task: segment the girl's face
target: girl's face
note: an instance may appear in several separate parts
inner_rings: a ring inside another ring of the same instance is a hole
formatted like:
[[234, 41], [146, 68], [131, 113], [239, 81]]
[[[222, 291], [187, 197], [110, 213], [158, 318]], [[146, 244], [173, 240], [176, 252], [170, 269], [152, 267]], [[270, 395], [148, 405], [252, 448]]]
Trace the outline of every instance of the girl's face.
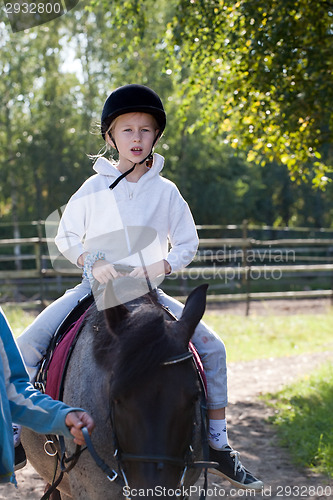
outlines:
[[[158, 133], [157, 123], [154, 117], [150, 114], [138, 112], [127, 113], [120, 116], [116, 119], [114, 125], [111, 130], [111, 134], [117, 146], [119, 153], [119, 164], [124, 164], [126, 160], [134, 163], [138, 163], [146, 158], [151, 151], [153, 143]], [[107, 135], [107, 139], [110, 144], [113, 145], [111, 138]]]

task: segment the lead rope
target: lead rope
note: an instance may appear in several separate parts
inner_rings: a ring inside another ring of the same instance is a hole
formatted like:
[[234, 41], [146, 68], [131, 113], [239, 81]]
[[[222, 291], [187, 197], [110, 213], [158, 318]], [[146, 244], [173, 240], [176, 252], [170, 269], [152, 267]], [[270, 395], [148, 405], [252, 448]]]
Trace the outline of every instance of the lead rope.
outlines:
[[[60, 460], [57, 452], [57, 462], [56, 466], [52, 485], [48, 489], [41, 498], [40, 500], [45, 500], [49, 499], [51, 494], [55, 491], [63, 479], [64, 473], [68, 473], [76, 464], [81, 454], [86, 448], [81, 449], [81, 446], [77, 445], [75, 453], [70, 457], [66, 458], [65, 451], [65, 444], [63, 436], [59, 436], [60, 450], [61, 456]], [[60, 463], [60, 467], [61, 471], [58, 480], [54, 481], [55, 476], [58, 465], [58, 460]], [[65, 463], [71, 463], [66, 467]]]
[[95, 462], [98, 467], [106, 474], [108, 479], [112, 482], [116, 483], [123, 487], [126, 486], [127, 481], [123, 478], [121, 478], [117, 472], [109, 467], [102, 459], [98, 454], [95, 449], [90, 438], [87, 428], [83, 427], [81, 430], [84, 436], [86, 444], [88, 450]]
[[[209, 461], [209, 448], [208, 444], [207, 425], [207, 411], [205, 393], [204, 387], [202, 387], [202, 399], [200, 407], [201, 415], [201, 436], [203, 452], [204, 461]], [[203, 490], [200, 496], [200, 500], [205, 500], [207, 494], [208, 480], [208, 467], [204, 467], [204, 481]], [[202, 384], [200, 376], [199, 378]]]

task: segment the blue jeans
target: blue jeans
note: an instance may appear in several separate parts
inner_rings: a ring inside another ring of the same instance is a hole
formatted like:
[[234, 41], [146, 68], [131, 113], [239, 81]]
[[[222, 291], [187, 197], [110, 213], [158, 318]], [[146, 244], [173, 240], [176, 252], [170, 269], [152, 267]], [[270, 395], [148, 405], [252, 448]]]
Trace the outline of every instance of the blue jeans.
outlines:
[[[24, 359], [30, 378], [33, 381], [37, 373], [37, 367], [40, 361], [45, 354], [54, 333], [61, 322], [74, 307], [82, 297], [91, 292], [89, 281], [84, 278], [82, 282], [74, 288], [66, 291], [64, 295], [49, 305], [17, 339], [17, 343]], [[220, 339], [202, 320], [197, 327], [191, 340], [195, 346], [201, 358], [206, 373], [208, 392], [208, 407], [212, 409], [222, 408], [227, 405], [227, 382], [226, 351], [223, 343]], [[164, 293], [161, 289], [157, 289], [158, 299], [161, 304], [167, 306], [174, 315], [179, 318], [183, 309], [183, 304]]]

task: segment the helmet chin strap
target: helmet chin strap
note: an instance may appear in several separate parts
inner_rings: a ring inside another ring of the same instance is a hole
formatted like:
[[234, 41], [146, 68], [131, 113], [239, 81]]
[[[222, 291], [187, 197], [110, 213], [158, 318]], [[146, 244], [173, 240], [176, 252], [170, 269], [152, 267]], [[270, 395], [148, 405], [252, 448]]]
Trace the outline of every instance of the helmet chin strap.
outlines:
[[[134, 163], [132, 167], [117, 178], [108, 188], [112, 190], [116, 187], [120, 181], [132, 172], [133, 172], [137, 164], [141, 165], [142, 164], [151, 156], [153, 152], [153, 148], [157, 140], [158, 136], [159, 135], [157, 135], [153, 142], [152, 147], [150, 152], [143, 160], [138, 163]], [[119, 153], [117, 146], [110, 132], [109, 131], [109, 135], [111, 139], [114, 144], [116, 151]]]
[[134, 163], [133, 167], [132, 167], [124, 173], [118, 177], [117, 178], [109, 187], [109, 189], [113, 190], [123, 178], [124, 178], [134, 170], [137, 164], [138, 163]]

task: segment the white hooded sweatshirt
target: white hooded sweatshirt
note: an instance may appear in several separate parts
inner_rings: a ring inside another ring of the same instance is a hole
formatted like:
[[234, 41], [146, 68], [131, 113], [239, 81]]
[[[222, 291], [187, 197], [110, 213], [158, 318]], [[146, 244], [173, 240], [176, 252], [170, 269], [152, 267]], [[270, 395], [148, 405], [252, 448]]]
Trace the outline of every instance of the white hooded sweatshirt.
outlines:
[[191, 262], [197, 250], [198, 238], [191, 212], [175, 184], [160, 175], [165, 158], [155, 153], [152, 168], [148, 171], [135, 183], [128, 182], [125, 177], [112, 191], [109, 187], [121, 173], [109, 160], [102, 157], [95, 162], [94, 169], [97, 173], [86, 180], [69, 201], [63, 213], [55, 241], [60, 252], [75, 266], [80, 255], [86, 251], [91, 252], [102, 251], [106, 253], [106, 259], [113, 264], [124, 264], [136, 267], [142, 265], [142, 257], [146, 266], [165, 258], [174, 272], [180, 270]]

